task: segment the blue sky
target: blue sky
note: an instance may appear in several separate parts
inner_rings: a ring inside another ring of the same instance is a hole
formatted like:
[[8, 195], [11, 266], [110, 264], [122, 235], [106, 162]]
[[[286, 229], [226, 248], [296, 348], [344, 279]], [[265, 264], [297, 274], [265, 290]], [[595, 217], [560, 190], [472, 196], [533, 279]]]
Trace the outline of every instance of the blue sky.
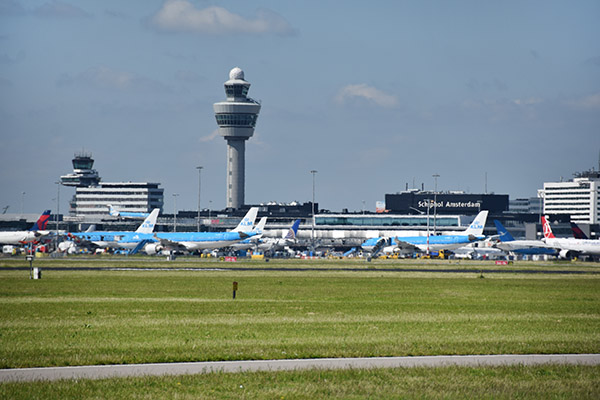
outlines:
[[[255, 134], [246, 144], [246, 203], [310, 201], [312, 197], [312, 169], [316, 169], [316, 198], [321, 207], [332, 211], [374, 209], [375, 202], [408, 186], [434, 188], [433, 174], [439, 174], [438, 189], [482, 193], [487, 185], [488, 192], [509, 194], [511, 198], [535, 196], [543, 182], [572, 177], [572, 173], [598, 167], [600, 139], [600, 1], [377, 1], [373, 2], [295, 1], [220, 1], [162, 0], [124, 1], [0, 0], [0, 208], [10, 205], [9, 212], [20, 212], [22, 198], [25, 213], [56, 207], [56, 179], [72, 170], [71, 157], [81, 150], [92, 153], [104, 181], [158, 181], [165, 190], [165, 212], [173, 212], [173, 194], [177, 192], [177, 209], [196, 210], [198, 198], [198, 165], [202, 165], [202, 206], [225, 207], [226, 143], [218, 134], [211, 104], [225, 99], [223, 85], [231, 68], [241, 67], [251, 85], [250, 96], [263, 102]], [[75, 189], [61, 188], [61, 212]]]

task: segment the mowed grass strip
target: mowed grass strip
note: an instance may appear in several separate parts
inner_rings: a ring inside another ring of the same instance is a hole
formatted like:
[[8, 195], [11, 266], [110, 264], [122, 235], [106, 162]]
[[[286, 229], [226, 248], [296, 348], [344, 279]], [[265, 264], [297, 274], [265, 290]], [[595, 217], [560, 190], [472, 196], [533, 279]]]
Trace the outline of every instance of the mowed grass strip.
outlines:
[[[196, 256], [179, 256], [176, 260], [167, 262], [161, 257], [141, 255], [128, 256], [103, 254], [95, 256], [81, 256], [77, 255], [61, 258], [38, 257], [34, 262], [34, 266], [57, 268], [76, 268], [80, 267], [93, 268], [154, 269], [178, 269], [201, 268], [207, 269], [232, 268], [265, 269], [273, 270], [280, 269], [292, 270], [296, 269], [337, 270], [348, 269], [369, 270], [373, 271], [394, 269], [439, 270], [451, 270], [480, 271], [501, 270], [534, 271], [583, 271], [591, 273], [600, 274], [600, 263], [592, 262], [559, 260], [543, 261], [515, 261], [509, 265], [497, 265], [491, 260], [473, 260], [413, 259], [373, 259], [370, 263], [363, 258], [347, 258], [343, 259], [335, 258], [313, 260], [291, 259], [277, 259], [253, 260], [241, 258], [235, 263], [223, 261], [219, 258], [200, 258]], [[13, 257], [0, 257], [0, 267], [7, 268], [29, 268], [29, 264], [22, 255]]]
[[[600, 276], [487, 275], [482, 279], [476, 274], [428, 275], [418, 273], [284, 272], [158, 271], [46, 271], [41, 280], [29, 280], [25, 271], [0, 271], [0, 368], [100, 364], [295, 358], [469, 354], [597, 353], [600, 348]], [[240, 282], [236, 300], [232, 300], [232, 283]]]
[[41, 398], [50, 399], [74, 398], [79, 399], [120, 398], [135, 399], [162, 398], [193, 399], [318, 399], [325, 398], [362, 399], [366, 398], [383, 399], [516, 399], [597, 399], [600, 395], [600, 367], [547, 365], [531, 367], [520, 366], [485, 368], [450, 367], [438, 368], [407, 368], [351, 370], [324, 370], [228, 373], [157, 377], [121, 378], [98, 380], [70, 380], [51, 382], [8, 383], [0, 385], [0, 398], [21, 399]]

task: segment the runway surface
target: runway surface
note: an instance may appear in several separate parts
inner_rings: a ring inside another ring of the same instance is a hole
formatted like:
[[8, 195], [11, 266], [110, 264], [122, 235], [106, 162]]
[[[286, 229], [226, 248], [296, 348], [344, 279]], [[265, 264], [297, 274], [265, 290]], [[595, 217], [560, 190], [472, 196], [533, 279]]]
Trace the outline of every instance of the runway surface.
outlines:
[[33, 381], [51, 381], [63, 379], [96, 379], [122, 377], [197, 374], [216, 372], [275, 371], [313, 369], [355, 369], [376, 368], [464, 366], [498, 366], [521, 365], [529, 366], [547, 364], [600, 365], [600, 354], [535, 354], [533, 355], [482, 355], [391, 357], [361, 358], [338, 358], [232, 361], [143, 364], [83, 366], [12, 369], [0, 369], [0, 382]]

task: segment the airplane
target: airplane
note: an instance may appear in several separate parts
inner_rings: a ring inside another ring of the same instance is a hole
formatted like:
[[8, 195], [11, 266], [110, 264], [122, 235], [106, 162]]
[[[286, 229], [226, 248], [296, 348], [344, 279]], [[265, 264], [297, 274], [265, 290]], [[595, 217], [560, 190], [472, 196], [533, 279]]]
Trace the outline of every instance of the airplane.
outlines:
[[15, 245], [35, 242], [48, 235], [50, 232], [46, 230], [50, 215], [51, 210], [45, 210], [30, 230], [26, 231], [8, 231], [0, 232], [0, 244]]
[[67, 236], [80, 245], [96, 247], [119, 247], [118, 244], [121, 239], [133, 233], [142, 234], [151, 234], [154, 230], [160, 209], [156, 208], [149, 215], [140, 225], [135, 232], [125, 231], [90, 231], [75, 233], [69, 233]]
[[264, 228], [266, 224], [267, 217], [262, 217], [259, 222], [253, 230], [253, 231], [257, 232], [257, 235], [239, 242], [237, 242], [229, 246], [232, 250], [239, 250], [256, 249], [259, 245], [261, 241], [261, 238], [263, 235]]
[[108, 204], [109, 212], [110, 215], [115, 217], [128, 218], [147, 218], [149, 215], [149, 213], [131, 212], [118, 211], [110, 204]]
[[262, 231], [260, 232], [251, 230], [258, 212], [258, 207], [252, 207], [233, 230], [228, 232], [161, 232], [152, 234], [144, 233], [133, 233], [121, 237], [116, 246], [123, 248], [130, 249], [129, 254], [135, 254], [141, 250], [150, 255], [158, 254], [162, 251], [177, 252], [190, 252], [200, 250], [221, 248], [226, 247], [254, 236], [262, 235]]
[[468, 228], [462, 234], [450, 235], [435, 235], [389, 238], [381, 237], [368, 239], [360, 246], [366, 251], [371, 252], [373, 256], [387, 246], [392, 246], [385, 251], [399, 251], [404, 252], [408, 251], [415, 252], [427, 252], [443, 250], [451, 250], [462, 247], [467, 244], [482, 240], [486, 237], [482, 235], [489, 211], [485, 210], [479, 213]]
[[245, 232], [252, 231], [254, 226], [254, 222], [257, 216], [258, 211], [258, 207], [251, 207], [247, 213], [236, 227], [231, 232]]
[[576, 223], [572, 222], [571, 223], [571, 228], [573, 232], [574, 238], [579, 239], [589, 239], [587, 235], [581, 229]]
[[544, 241], [548, 246], [556, 248], [559, 252], [559, 257], [561, 258], [570, 259], [582, 255], [600, 255], [600, 240], [568, 238], [556, 238], [553, 233], [548, 219], [544, 216], [542, 216], [542, 222], [544, 237]]
[[556, 249], [549, 247], [547, 244], [540, 240], [515, 240], [514, 238], [498, 220], [493, 220], [499, 236], [499, 242], [494, 243], [492, 247], [508, 252], [516, 254], [529, 255], [542, 254], [555, 255], [558, 253]]
[[[301, 220], [297, 218], [288, 230], [289, 231], [283, 233], [281, 238], [262, 237], [262, 235], [251, 238], [235, 244], [230, 247], [234, 250], [238, 250], [253, 249], [265, 251], [272, 251], [295, 243], [297, 233]], [[257, 225], [258, 230], [263, 219], [267, 220], [265, 216]], [[264, 229], [264, 225], [260, 229], [260, 230]]]

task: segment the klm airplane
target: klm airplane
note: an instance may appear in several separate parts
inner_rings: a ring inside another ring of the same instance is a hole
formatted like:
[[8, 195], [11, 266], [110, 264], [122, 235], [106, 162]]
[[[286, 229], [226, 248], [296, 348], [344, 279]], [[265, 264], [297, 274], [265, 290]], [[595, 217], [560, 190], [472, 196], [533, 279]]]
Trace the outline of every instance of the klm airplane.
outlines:
[[237, 226], [231, 232], [173, 232], [145, 233], [134, 233], [121, 237], [117, 245], [120, 247], [130, 249], [130, 254], [134, 254], [140, 251], [153, 255], [162, 251], [177, 252], [189, 252], [201, 250], [222, 248], [258, 235], [262, 235], [262, 231], [252, 230], [256, 216], [258, 211], [258, 207], [252, 207]]
[[141, 219], [149, 217], [149, 213], [131, 212], [118, 211], [110, 204], [108, 204], [109, 210], [109, 214], [114, 217], [129, 218], [139, 218]]
[[119, 243], [123, 238], [133, 234], [151, 234], [153, 232], [160, 209], [157, 208], [153, 210], [137, 229], [135, 232], [127, 231], [90, 231], [75, 233], [70, 233], [67, 235], [71, 240], [79, 245], [95, 247], [106, 247], [117, 248], [119, 247]]
[[485, 239], [483, 235], [483, 231], [489, 211], [485, 210], [480, 212], [468, 228], [462, 234], [452, 235], [435, 235], [389, 238], [381, 237], [368, 239], [361, 246], [363, 250], [370, 252], [374, 255], [388, 245], [390, 250], [420, 252], [426, 252], [456, 249], [471, 243]]
[[499, 241], [492, 246], [494, 247], [510, 253], [525, 255], [531, 255], [542, 254], [555, 255], [559, 252], [557, 250], [548, 246], [547, 244], [540, 240], [515, 240], [513, 237], [498, 220], [493, 220], [499, 236]]
[[297, 233], [301, 220], [299, 219], [295, 220], [289, 229], [283, 233], [281, 238], [267, 237], [262, 237], [262, 231], [264, 228], [266, 221], [266, 217], [262, 217], [255, 229], [259, 231], [259, 235], [230, 246], [234, 250], [242, 250], [253, 249], [265, 251], [273, 251], [295, 243]]

